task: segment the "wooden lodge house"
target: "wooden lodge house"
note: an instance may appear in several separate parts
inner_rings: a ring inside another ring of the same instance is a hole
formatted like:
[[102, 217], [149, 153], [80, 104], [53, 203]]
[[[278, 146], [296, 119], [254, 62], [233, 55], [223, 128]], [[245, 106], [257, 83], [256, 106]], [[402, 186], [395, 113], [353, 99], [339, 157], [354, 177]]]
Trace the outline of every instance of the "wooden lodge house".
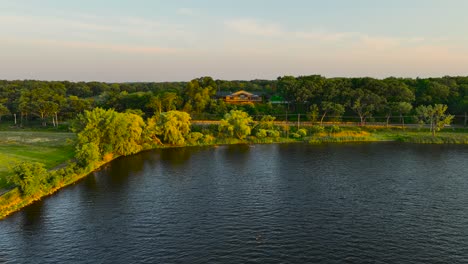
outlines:
[[262, 101], [262, 97], [258, 95], [242, 90], [236, 92], [228, 94], [220, 93], [217, 94], [218, 99], [222, 99], [223, 100], [227, 103], [235, 104], [254, 103], [261, 103]]

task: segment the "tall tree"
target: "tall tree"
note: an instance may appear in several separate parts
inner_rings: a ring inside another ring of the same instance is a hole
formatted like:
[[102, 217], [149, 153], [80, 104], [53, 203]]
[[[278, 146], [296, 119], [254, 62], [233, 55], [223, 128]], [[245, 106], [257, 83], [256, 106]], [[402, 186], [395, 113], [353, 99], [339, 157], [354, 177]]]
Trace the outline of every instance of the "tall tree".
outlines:
[[184, 110], [188, 112], [192, 112], [199, 113], [203, 112], [208, 105], [211, 99], [216, 93], [217, 89], [216, 82], [210, 77], [203, 77], [201, 78], [195, 79], [188, 83], [183, 93], [185, 103], [184, 106]]
[[375, 94], [370, 91], [361, 89], [357, 89], [354, 93], [354, 100], [351, 107], [353, 111], [354, 111], [359, 115], [360, 119], [360, 125], [364, 125], [367, 119], [372, 116], [372, 115], [376, 110], [380, 109], [382, 105], [382, 101], [383, 101], [381, 97]]
[[436, 133], [446, 125], [450, 125], [450, 124], [454, 117], [453, 115], [446, 114], [447, 106], [440, 104], [436, 104], [433, 106], [427, 106], [421, 105], [415, 109], [418, 116], [421, 121], [425, 123], [430, 124], [430, 129], [434, 137]]

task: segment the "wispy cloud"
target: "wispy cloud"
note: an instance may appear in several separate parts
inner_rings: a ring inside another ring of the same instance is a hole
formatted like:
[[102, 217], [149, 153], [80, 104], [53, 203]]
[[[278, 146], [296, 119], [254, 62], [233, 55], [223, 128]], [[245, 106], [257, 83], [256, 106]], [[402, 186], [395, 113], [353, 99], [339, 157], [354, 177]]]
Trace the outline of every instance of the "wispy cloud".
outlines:
[[193, 16], [197, 14], [195, 13], [197, 13], [195, 9], [191, 8], [180, 8], [179, 9], [178, 8], [176, 12], [178, 15], [189, 16]]
[[42, 46], [50, 48], [80, 49], [81, 50], [86, 49], [103, 51], [110, 52], [116, 52], [121, 53], [157, 55], [158, 54], [174, 54], [180, 52], [180, 50], [173, 48], [169, 48], [154, 46], [133, 45], [129, 45], [108, 43], [88, 42], [82, 41], [70, 41], [47, 39], [26, 39], [10, 38], [0, 37], [0, 41], [5, 43], [16, 44], [24, 44], [36, 46]]
[[283, 29], [279, 25], [272, 23], [267, 23], [253, 19], [236, 19], [232, 20], [225, 21], [225, 25], [231, 30], [235, 31], [238, 33], [247, 35], [267, 37], [278, 37], [283, 35], [284, 33]]
[[243, 18], [239, 19], [234, 19], [225, 21], [225, 25], [226, 29], [241, 35], [248, 37], [252, 40], [256, 37], [269, 37], [276, 38], [275, 42], [283, 46], [285, 41], [293, 44], [291, 45], [300, 45], [305, 40], [314, 42], [307, 45], [329, 45], [340, 44], [341, 47], [352, 47], [354, 48], [361, 47], [365, 49], [380, 50], [380, 51], [400, 48], [404, 46], [411, 46], [423, 44], [429, 40], [421, 37], [412, 37], [408, 38], [380, 35], [374, 35], [358, 32], [337, 32], [320, 29], [310, 30], [289, 30], [285, 27], [279, 24]]
[[[104, 19], [96, 16], [88, 15], [83, 15], [64, 17], [40, 16], [6, 15], [0, 16], [0, 30], [3, 32], [9, 32], [15, 35], [34, 33], [39, 33], [53, 35], [55, 34], [64, 37], [67, 35], [79, 33], [95, 33], [97, 38], [102, 38], [102, 33], [119, 37], [123, 36], [159, 37], [185, 37], [190, 36], [190, 32], [184, 29], [182, 25], [171, 24], [158, 21], [133, 17], [107, 17]], [[11, 32], [11, 28], [15, 28], [15, 32]]]

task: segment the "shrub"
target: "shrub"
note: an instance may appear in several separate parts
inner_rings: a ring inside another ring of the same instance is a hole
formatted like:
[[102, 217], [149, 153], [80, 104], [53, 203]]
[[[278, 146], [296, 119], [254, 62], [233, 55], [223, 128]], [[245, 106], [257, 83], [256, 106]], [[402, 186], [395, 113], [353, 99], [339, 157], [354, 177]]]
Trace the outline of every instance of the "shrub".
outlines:
[[330, 127], [329, 130], [330, 133], [338, 133], [342, 131], [340, 127], [335, 125], [334, 125]]
[[268, 130], [263, 129], [259, 129], [257, 133], [256, 132], [256, 137], [259, 138], [266, 138], [268, 136], [267, 131]]
[[280, 137], [280, 131], [274, 130], [267, 130], [268, 137], [276, 138]]
[[297, 134], [298, 134], [302, 137], [308, 136], [307, 135], [307, 130], [303, 128], [302, 129], [298, 129]]
[[297, 133], [292, 133], [289, 135], [293, 138], [297, 139], [301, 138], [301, 135]]
[[202, 133], [198, 132], [190, 132], [192, 133], [188, 134], [187, 139], [188, 143], [194, 145], [201, 143], [200, 141], [203, 139], [204, 135]]
[[46, 169], [44, 168], [44, 164], [36, 162], [22, 162], [14, 165], [11, 169], [11, 174], [8, 179], [9, 182], [14, 184], [18, 186], [22, 194], [28, 196], [36, 194], [43, 190], [45, 185], [47, 184], [48, 173]]
[[310, 130], [311, 133], [314, 134], [323, 133], [325, 130], [326, 129], [322, 126], [314, 125], [316, 126], [312, 126]]

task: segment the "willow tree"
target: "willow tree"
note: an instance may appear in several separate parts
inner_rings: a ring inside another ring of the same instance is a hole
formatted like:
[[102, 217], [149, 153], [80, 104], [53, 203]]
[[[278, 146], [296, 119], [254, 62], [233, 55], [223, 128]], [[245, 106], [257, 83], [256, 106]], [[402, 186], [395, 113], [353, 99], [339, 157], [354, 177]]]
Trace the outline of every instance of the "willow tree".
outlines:
[[[152, 141], [167, 143], [173, 145], [185, 145], [186, 139], [190, 132], [191, 118], [187, 112], [175, 111], [163, 112], [159, 116], [155, 116], [148, 120], [148, 125], [145, 134], [147, 138], [152, 139]], [[160, 142], [159, 138], [162, 140]]]
[[234, 136], [242, 140], [246, 138], [250, 134], [252, 129], [251, 125], [253, 121], [251, 117], [247, 113], [240, 110], [231, 110], [229, 113], [225, 114], [224, 119], [222, 119], [219, 128], [219, 132], [225, 134], [229, 136]]
[[86, 111], [78, 117], [78, 121], [74, 128], [77, 133], [77, 147], [76, 145], [77, 158], [81, 164], [85, 166], [92, 162], [100, 161], [106, 155], [128, 155], [133, 154], [139, 151], [143, 148], [143, 143], [142, 134], [145, 124], [142, 118], [137, 115], [129, 113], [119, 113], [111, 109], [107, 110], [96, 108], [91, 111]]

